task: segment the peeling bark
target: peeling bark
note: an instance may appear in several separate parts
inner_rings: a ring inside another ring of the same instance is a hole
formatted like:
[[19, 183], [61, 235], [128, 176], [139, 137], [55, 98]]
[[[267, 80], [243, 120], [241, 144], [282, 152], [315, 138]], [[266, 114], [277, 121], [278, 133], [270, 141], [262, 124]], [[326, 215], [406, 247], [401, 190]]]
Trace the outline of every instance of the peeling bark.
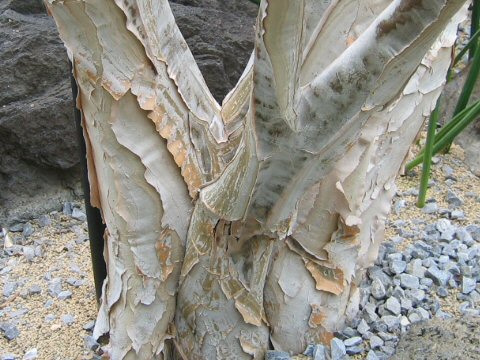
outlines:
[[257, 22], [255, 49], [240, 81], [219, 106], [212, 97], [174, 20], [167, 0], [45, 0], [74, 64], [74, 74], [80, 89], [77, 103], [82, 112], [93, 204], [100, 208], [107, 227], [105, 254], [108, 273], [94, 336], [109, 333], [111, 359], [172, 359], [176, 351], [191, 359], [261, 359], [271, 343], [275, 349], [300, 354], [308, 343], [327, 342], [358, 309], [358, 285], [366, 268], [374, 262], [395, 188], [394, 182], [413, 140], [433, 108], [443, 87], [458, 24], [466, 14], [465, 0], [362, 0], [295, 0], [261, 1]]

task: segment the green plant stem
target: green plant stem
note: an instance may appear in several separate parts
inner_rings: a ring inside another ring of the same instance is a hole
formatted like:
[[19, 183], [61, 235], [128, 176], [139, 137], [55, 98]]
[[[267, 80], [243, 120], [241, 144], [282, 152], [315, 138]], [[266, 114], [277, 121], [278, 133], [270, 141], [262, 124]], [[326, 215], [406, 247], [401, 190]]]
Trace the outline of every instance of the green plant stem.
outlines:
[[[459, 120], [467, 114], [473, 107], [471, 104], [469, 107], [463, 110], [457, 116], [453, 118], [449, 122], [444, 125], [436, 135], [435, 138], [437, 142], [442, 138], [457, 124]], [[425, 148], [422, 148], [415, 159], [408, 163], [406, 167], [407, 170], [411, 170], [411, 169], [419, 164], [423, 161], [423, 156], [425, 152]]]
[[[473, 3], [472, 11], [471, 16], [471, 25], [470, 30], [471, 38], [473, 38], [472, 34], [476, 34], [479, 29], [480, 17], [480, 0], [474, 0]], [[469, 57], [471, 60], [474, 56], [476, 52], [476, 50], [478, 46], [478, 42], [474, 41], [470, 49], [469, 53]]]
[[431, 164], [433, 153], [433, 148], [435, 140], [435, 134], [439, 116], [440, 112], [440, 97], [437, 101], [436, 106], [430, 117], [428, 125], [427, 136], [425, 148], [425, 153], [423, 161], [423, 165], [418, 198], [417, 202], [417, 206], [421, 208], [425, 206], [426, 193], [427, 193], [429, 177], [430, 177]]
[[480, 51], [477, 51], [472, 61], [472, 64], [465, 83], [454, 111], [453, 116], [457, 115], [461, 111], [466, 108], [467, 105], [472, 93], [480, 71]]
[[[433, 148], [433, 152], [432, 156], [439, 152], [447, 145], [462, 131], [472, 122], [480, 115], [480, 101], [477, 101], [463, 112], [459, 114], [451, 120], [452, 125], [448, 131], [444, 131], [441, 135], [440, 133], [436, 135], [435, 140], [436, 140]], [[413, 160], [407, 164], [406, 169], [407, 171], [412, 169], [416, 166], [423, 162], [425, 151]]]

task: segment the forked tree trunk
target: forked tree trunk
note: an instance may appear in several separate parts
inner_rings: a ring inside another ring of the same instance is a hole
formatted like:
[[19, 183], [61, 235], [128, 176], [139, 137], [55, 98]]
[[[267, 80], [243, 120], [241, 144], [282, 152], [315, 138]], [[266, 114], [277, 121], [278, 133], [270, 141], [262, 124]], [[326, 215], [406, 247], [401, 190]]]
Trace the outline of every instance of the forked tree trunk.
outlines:
[[384, 224], [395, 189], [394, 180], [418, 131], [434, 106], [445, 80], [458, 23], [465, 14], [464, 0], [262, 0], [257, 21], [255, 50], [241, 79], [219, 107], [211, 95], [173, 17], [167, 0], [46, 0], [74, 64], [74, 74], [81, 92], [76, 102], [82, 111], [93, 203], [100, 208], [107, 226], [105, 255], [108, 272], [95, 334], [110, 333], [111, 359], [172, 359], [182, 353], [186, 359], [261, 359], [269, 347], [298, 354], [310, 343], [326, 342], [358, 310], [360, 280], [365, 269], [374, 261], [384, 230]]

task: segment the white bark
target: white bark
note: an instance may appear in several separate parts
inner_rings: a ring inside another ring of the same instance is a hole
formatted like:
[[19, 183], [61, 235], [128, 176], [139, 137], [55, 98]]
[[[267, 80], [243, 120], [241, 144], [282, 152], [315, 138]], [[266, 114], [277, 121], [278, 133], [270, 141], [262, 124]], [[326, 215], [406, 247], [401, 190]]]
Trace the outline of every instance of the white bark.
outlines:
[[375, 260], [394, 190], [394, 181], [411, 144], [442, 90], [458, 23], [465, 14], [464, 0], [364, 0], [284, 0], [262, 1], [257, 21], [255, 50], [241, 79], [220, 106], [214, 101], [174, 20], [167, 0], [46, 0], [74, 64], [74, 73], [81, 91], [77, 103], [82, 111], [93, 203], [100, 208], [107, 226], [105, 254], [108, 272], [95, 336], [110, 332], [111, 359], [171, 359], [164, 342], [175, 337], [176, 350], [191, 359], [261, 359], [271, 342], [275, 348], [299, 354], [308, 343], [328, 342], [332, 332], [341, 328], [346, 318], [354, 314], [358, 306], [358, 284], [365, 269]]

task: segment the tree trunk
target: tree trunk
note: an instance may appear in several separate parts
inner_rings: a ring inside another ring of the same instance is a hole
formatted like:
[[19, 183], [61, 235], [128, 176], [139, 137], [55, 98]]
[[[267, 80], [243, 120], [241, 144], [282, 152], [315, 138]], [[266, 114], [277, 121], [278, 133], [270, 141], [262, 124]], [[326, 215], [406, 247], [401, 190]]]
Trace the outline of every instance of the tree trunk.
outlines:
[[395, 186], [394, 181], [411, 145], [434, 105], [444, 83], [458, 24], [465, 14], [464, 0], [274, 0], [262, 0], [257, 20], [255, 49], [242, 77], [220, 106], [212, 97], [174, 19], [167, 0], [46, 0], [74, 65], [74, 74], [81, 91], [76, 102], [82, 113], [93, 204], [100, 208], [107, 227], [105, 236], [108, 277], [104, 284], [102, 303], [95, 329], [95, 337], [109, 332], [111, 359], [261, 359], [269, 347], [300, 354], [309, 343], [327, 342], [358, 309], [360, 279], [377, 255]]

